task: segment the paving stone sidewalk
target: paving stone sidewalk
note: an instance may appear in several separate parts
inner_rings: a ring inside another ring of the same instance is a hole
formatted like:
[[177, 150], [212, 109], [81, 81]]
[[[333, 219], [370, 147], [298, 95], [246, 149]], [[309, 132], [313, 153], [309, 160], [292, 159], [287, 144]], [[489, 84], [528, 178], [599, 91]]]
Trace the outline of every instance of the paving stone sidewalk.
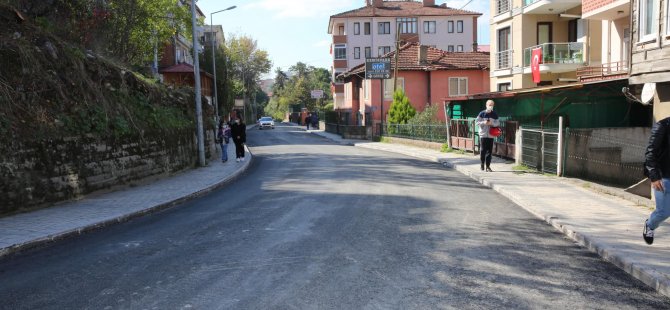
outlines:
[[243, 173], [251, 165], [252, 157], [247, 149], [245, 162], [235, 162], [235, 146], [231, 143], [228, 148], [228, 162], [222, 163], [220, 159], [221, 149], [209, 160], [207, 166], [191, 170], [147, 184], [103, 194], [94, 194], [77, 201], [62, 203], [52, 207], [31, 212], [0, 218], [0, 256], [8, 254], [101, 227], [120, 222], [172, 206], [178, 203], [204, 194], [230, 182]]
[[646, 245], [642, 238], [643, 223], [652, 210], [646, 206], [610, 195], [595, 192], [573, 182], [566, 181], [561, 178], [534, 173], [527, 173], [513, 170], [514, 163], [495, 158], [491, 166], [494, 173], [481, 172], [479, 158], [471, 155], [461, 155], [399, 144], [362, 142], [345, 140], [338, 136], [320, 131], [311, 132], [343, 144], [397, 153], [436, 162], [455, 169], [500, 193], [533, 214], [549, 223], [569, 237], [670, 298], [670, 226], [666, 222], [657, 231], [657, 235], [653, 246]]

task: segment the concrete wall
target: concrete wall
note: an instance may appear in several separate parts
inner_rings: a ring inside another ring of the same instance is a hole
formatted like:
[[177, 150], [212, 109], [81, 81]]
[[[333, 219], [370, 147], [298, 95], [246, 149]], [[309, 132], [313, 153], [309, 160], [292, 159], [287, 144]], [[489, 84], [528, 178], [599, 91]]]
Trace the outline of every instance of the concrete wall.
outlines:
[[[63, 138], [50, 140], [16, 141], [12, 144], [0, 146], [0, 214], [38, 207], [60, 201], [72, 199], [95, 191], [107, 189], [145, 178], [178, 171], [194, 166], [197, 162], [197, 150], [195, 137], [191, 130], [171, 133], [146, 133], [141, 137], [137, 136], [121, 138], [108, 137], [102, 138], [92, 136]], [[216, 148], [213, 142], [213, 131], [207, 132], [206, 152], [210, 155], [215, 154]]]
[[653, 105], [654, 103], [653, 109], [654, 123], [670, 116], [670, 83], [657, 83], [657, 89]]

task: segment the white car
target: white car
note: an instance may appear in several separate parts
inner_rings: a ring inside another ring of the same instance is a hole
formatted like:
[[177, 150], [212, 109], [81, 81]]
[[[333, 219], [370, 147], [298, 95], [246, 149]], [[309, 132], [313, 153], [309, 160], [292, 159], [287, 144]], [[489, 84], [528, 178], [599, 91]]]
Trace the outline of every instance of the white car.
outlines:
[[259, 121], [259, 129], [268, 128], [274, 129], [275, 127], [274, 120], [270, 117], [262, 117]]

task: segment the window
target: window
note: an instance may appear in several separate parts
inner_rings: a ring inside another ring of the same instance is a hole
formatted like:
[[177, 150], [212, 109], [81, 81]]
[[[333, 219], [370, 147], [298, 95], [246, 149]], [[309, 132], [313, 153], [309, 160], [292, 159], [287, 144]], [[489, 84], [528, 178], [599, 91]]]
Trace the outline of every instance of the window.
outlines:
[[458, 45], [456, 51], [459, 52], [463, 52], [464, 50], [464, 46], [462, 45]]
[[355, 24], [354, 22], [354, 35], [360, 35], [360, 23], [356, 22]]
[[450, 52], [454, 52], [454, 45], [448, 45], [448, 47], [447, 51]]
[[378, 34], [390, 34], [390, 22], [379, 22], [378, 25]]
[[639, 17], [639, 41], [646, 41], [654, 38], [655, 33], [654, 30], [654, 20], [657, 14], [655, 5], [656, 1], [654, 0], [640, 0]]
[[497, 84], [497, 91], [499, 92], [503, 92], [510, 91], [511, 89], [511, 83], [509, 82], [505, 82], [507, 83], [501, 83]]
[[345, 35], [345, 29], [344, 25], [340, 25], [338, 28], [338, 35]]
[[417, 18], [397, 18], [397, 23], [401, 34], [413, 34], [417, 33]]
[[378, 57], [380, 57], [390, 52], [391, 51], [391, 47], [389, 46], [380, 46], [378, 49]]
[[453, 33], [454, 31], [454, 22], [452, 21], [448, 21], [448, 33]]
[[371, 47], [365, 47], [365, 58], [371, 58], [372, 56], [371, 51]]
[[[389, 99], [387, 100], [393, 99], [393, 84], [394, 78], [382, 80], [384, 81], [384, 99]], [[404, 91], [405, 87], [404, 78], [398, 76], [397, 81], [397, 89], [400, 90]]]
[[436, 22], [434, 21], [424, 21], [423, 28], [424, 26], [424, 33], [436, 33]]
[[334, 52], [335, 58], [336, 60], [347, 59], [346, 50], [346, 45], [344, 44], [337, 44], [336, 46], [335, 44]]
[[455, 77], [457, 78], [449, 78], [449, 96], [464, 96], [468, 94], [468, 80], [469, 79], [465, 78]]
[[370, 35], [371, 33], [371, 26], [370, 22], [365, 22], [364, 25], [364, 35]]
[[462, 20], [458, 20], [456, 26], [457, 24], [457, 32], [459, 33], [463, 33], [463, 22]]
[[354, 59], [360, 59], [360, 47], [354, 47]]

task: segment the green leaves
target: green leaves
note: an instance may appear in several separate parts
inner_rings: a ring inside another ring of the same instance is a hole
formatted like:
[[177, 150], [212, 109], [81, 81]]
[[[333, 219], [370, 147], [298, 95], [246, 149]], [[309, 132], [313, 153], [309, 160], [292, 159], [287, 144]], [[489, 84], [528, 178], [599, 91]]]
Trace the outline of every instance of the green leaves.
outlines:
[[407, 124], [409, 120], [413, 118], [416, 114], [416, 110], [410, 105], [409, 99], [402, 90], [397, 90], [394, 94], [394, 98], [388, 114], [388, 122], [392, 124]]

